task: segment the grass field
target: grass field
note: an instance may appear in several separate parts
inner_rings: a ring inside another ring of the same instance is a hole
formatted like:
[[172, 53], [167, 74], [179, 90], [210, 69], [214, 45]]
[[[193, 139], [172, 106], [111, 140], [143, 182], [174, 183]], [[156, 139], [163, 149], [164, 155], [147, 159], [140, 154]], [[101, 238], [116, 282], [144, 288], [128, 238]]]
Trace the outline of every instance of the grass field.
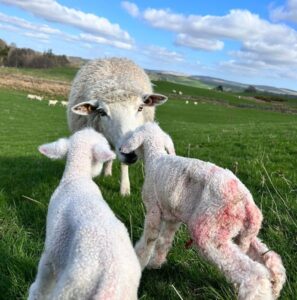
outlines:
[[[158, 108], [157, 119], [161, 125], [173, 138], [179, 155], [195, 157], [212, 162], [234, 171], [252, 192], [256, 202], [263, 211], [264, 221], [260, 236], [268, 245], [282, 256], [287, 271], [288, 281], [282, 293], [281, 299], [296, 299], [297, 291], [297, 172], [297, 116], [254, 109], [245, 109], [208, 103], [195, 105], [176, 100], [169, 100], [166, 104]], [[64, 107], [48, 107], [46, 102], [27, 101], [23, 92], [0, 89], [0, 271], [0, 299], [6, 300], [25, 299], [30, 284], [34, 280], [37, 264], [43, 248], [45, 229], [45, 220], [49, 198], [58, 184], [64, 168], [64, 161], [51, 161], [37, 153], [37, 146], [45, 142], [51, 141], [68, 134]], [[168, 256], [168, 262], [159, 270], [146, 270], [143, 274], [139, 295], [139, 299], [235, 299], [236, 295], [232, 287], [217, 269], [198, 256], [195, 249], [185, 250], [185, 244], [189, 237], [186, 228], [182, 227], [175, 238], [174, 245]], [[119, 194], [119, 164], [116, 162], [112, 178], [99, 177], [95, 180], [99, 185], [105, 198], [116, 214], [126, 225], [134, 242], [138, 239], [142, 231], [144, 211], [141, 201], [141, 186], [143, 179], [142, 164], [138, 163], [130, 169], [132, 188], [132, 196], [123, 199]], [[164, 84], [160, 83], [156, 88], [161, 92], [165, 89]]]

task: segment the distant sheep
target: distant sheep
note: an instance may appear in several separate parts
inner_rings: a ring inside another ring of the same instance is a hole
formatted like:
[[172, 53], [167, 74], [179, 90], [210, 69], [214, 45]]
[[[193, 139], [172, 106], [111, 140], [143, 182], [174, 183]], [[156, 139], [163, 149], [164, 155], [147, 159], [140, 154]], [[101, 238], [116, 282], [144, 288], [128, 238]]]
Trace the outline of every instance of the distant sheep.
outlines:
[[187, 101], [185, 101], [186, 104], [190, 104], [189, 103], [188, 99]]
[[134, 150], [145, 161], [145, 178], [142, 192], [146, 213], [143, 235], [134, 247], [143, 268], [147, 265], [152, 268], [159, 268], [165, 260], [172, 243], [175, 233], [182, 222], [187, 225], [194, 243], [202, 255], [216, 265], [239, 289], [239, 299], [257, 300], [262, 299], [277, 299], [286, 279], [285, 271], [280, 256], [269, 249], [257, 236], [261, 226], [262, 218], [261, 212], [254, 202], [252, 196], [248, 190], [231, 171], [219, 167], [211, 163], [200, 160], [175, 156], [174, 146], [170, 137], [162, 131], [156, 123], [147, 123], [124, 137], [121, 147], [121, 152], [124, 157]]
[[67, 107], [68, 103], [68, 101], [61, 101], [61, 104], [63, 107]]
[[49, 100], [48, 105], [51, 106], [55, 106], [58, 102], [58, 100]]
[[34, 99], [41, 101], [42, 101], [44, 97], [42, 96], [35, 95], [31, 94], [28, 94], [27, 97], [27, 99], [32, 100], [36, 100]]
[[39, 152], [53, 159], [63, 158], [68, 153], [65, 171], [59, 185], [51, 198], [48, 209], [45, 248], [39, 263], [37, 276], [35, 282], [31, 285], [29, 293], [29, 300], [42, 300], [46, 299], [57, 300], [75, 299], [80, 300], [94, 299], [103, 300], [136, 300], [141, 273], [140, 267], [126, 228], [117, 218], [104, 200], [98, 187], [91, 178], [100, 173], [104, 162], [115, 158], [115, 154], [111, 151], [108, 143], [104, 137], [93, 129], [86, 128], [74, 134], [70, 139], [62, 138], [55, 142], [39, 146]]
[[194, 105], [198, 105], [198, 101], [197, 103], [195, 100]]
[[[120, 139], [124, 134], [149, 121], [154, 121], [155, 107], [166, 102], [167, 97], [162, 95], [153, 93], [152, 86], [148, 76], [144, 70], [128, 59], [120, 58], [110, 58], [108, 59], [94, 60], [89, 62], [82, 67], [76, 76], [73, 82], [69, 98], [68, 113], [68, 124], [71, 131], [74, 132], [86, 126], [91, 126], [96, 130], [104, 135], [115, 149]], [[135, 157], [132, 154], [121, 166], [121, 184], [120, 191], [122, 195], [126, 195], [130, 194], [130, 184], [127, 164], [132, 163]], [[111, 175], [112, 169], [112, 162], [108, 162], [105, 169], [105, 175]]]
[[181, 91], [178, 92], [179, 95], [183, 95], [183, 92]]
[[172, 91], [173, 93], [177, 93], [177, 92], [174, 88]]

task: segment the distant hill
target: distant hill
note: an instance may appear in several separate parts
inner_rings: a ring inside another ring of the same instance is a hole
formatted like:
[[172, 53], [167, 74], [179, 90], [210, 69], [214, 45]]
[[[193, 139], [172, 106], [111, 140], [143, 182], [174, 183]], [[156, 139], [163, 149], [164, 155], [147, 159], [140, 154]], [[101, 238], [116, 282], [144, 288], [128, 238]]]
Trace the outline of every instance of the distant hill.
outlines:
[[[250, 86], [250, 84], [245, 84], [237, 82], [206, 76], [192, 75], [192, 76], [184, 74], [172, 72], [168, 72], [157, 70], [146, 70], [152, 80], [166, 81], [186, 85], [196, 87], [212, 89], [220, 85], [223, 86], [224, 90], [232, 92], [241, 93]], [[278, 88], [270, 86], [258, 85], [252, 85], [254, 87], [261, 92], [284, 95], [297, 96], [297, 91], [292, 90], [283, 88]]]

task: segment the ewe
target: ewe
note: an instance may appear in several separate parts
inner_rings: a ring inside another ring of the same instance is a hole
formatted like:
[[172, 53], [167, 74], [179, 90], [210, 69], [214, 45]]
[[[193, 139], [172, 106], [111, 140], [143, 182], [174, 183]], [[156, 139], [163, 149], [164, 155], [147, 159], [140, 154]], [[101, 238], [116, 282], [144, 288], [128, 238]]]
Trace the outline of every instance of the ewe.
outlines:
[[135, 151], [144, 159], [145, 167], [145, 179], [142, 192], [146, 213], [143, 235], [135, 247], [142, 269], [147, 265], [153, 268], [158, 268], [165, 260], [172, 243], [173, 237], [181, 222], [187, 225], [194, 243], [202, 255], [219, 267], [229, 280], [239, 287], [239, 299], [274, 299], [278, 297], [286, 279], [285, 271], [280, 257], [257, 238], [262, 223], [262, 214], [254, 202], [252, 196], [248, 190], [231, 171], [219, 167], [211, 163], [199, 160], [175, 156], [173, 143], [170, 137], [162, 131], [156, 123], [147, 123], [125, 137], [119, 149], [123, 156]]
[[51, 106], [55, 106], [58, 102], [58, 100], [49, 100], [48, 105]]
[[98, 175], [101, 171], [103, 162], [114, 159], [115, 155], [110, 149], [109, 144], [103, 136], [92, 129], [87, 128], [76, 133], [69, 139], [64, 138], [52, 143], [40, 146], [39, 151], [52, 159], [63, 158], [67, 153], [67, 161], [65, 170], [60, 184], [52, 196], [48, 210], [45, 249], [40, 260], [36, 279], [30, 288], [29, 299], [72, 300], [96, 299], [125, 300], [137, 299], [137, 293], [141, 272], [140, 266], [125, 227], [115, 216], [102, 197], [100, 190], [92, 180], [92, 176]]
[[[126, 133], [147, 122], [154, 120], [155, 106], [165, 103], [167, 99], [165, 96], [153, 93], [151, 83], [147, 75], [144, 70], [128, 59], [120, 58], [108, 58], [110, 59], [95, 60], [90, 62], [83, 66], [76, 76], [73, 82], [69, 98], [68, 109], [68, 123], [71, 131], [74, 132], [86, 126], [90, 126], [104, 135], [112, 146], [116, 148], [120, 138]], [[126, 195], [130, 194], [130, 185], [127, 164], [132, 163], [135, 158], [132, 156], [127, 158], [121, 166], [121, 170], [122, 174], [120, 191], [122, 195]], [[106, 164], [105, 175], [111, 175], [112, 169], [112, 161]]]

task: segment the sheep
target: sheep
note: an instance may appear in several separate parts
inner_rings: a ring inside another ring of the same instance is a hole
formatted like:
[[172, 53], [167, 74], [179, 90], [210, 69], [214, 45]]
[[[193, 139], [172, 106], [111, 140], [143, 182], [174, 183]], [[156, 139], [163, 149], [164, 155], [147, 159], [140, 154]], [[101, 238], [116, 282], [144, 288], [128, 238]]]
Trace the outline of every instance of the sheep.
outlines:
[[183, 92], [181, 91], [178, 92], [179, 95], [183, 95]]
[[126, 228], [117, 218], [104, 200], [98, 187], [91, 179], [100, 173], [104, 162], [116, 158], [106, 139], [93, 129], [86, 128], [77, 132], [68, 139], [62, 138], [55, 142], [40, 146], [39, 151], [48, 157], [54, 159], [63, 158], [67, 153], [67, 161], [65, 170], [59, 185], [50, 199], [47, 221], [45, 248], [39, 263], [37, 276], [35, 282], [31, 285], [29, 293], [29, 300], [46, 299], [56, 300], [61, 299], [65, 300], [70, 299], [84, 300], [85, 299], [136, 300], [141, 273], [141, 269]]
[[137, 155], [144, 159], [145, 169], [145, 178], [142, 191], [143, 199], [146, 209], [146, 214], [143, 234], [135, 247], [142, 269], [146, 266], [153, 268], [159, 268], [165, 261], [175, 234], [181, 223], [185, 223], [189, 229], [191, 240], [202, 255], [221, 269], [227, 278], [239, 288], [239, 299], [277, 299], [286, 279], [285, 270], [279, 255], [269, 249], [257, 236], [261, 226], [262, 218], [261, 212], [254, 202], [251, 194], [241, 181], [230, 171], [219, 167], [209, 162], [176, 156], [173, 143], [170, 137], [162, 131], [156, 123], [147, 123], [124, 137], [119, 150], [123, 157], [135, 151]]
[[49, 106], [55, 106], [58, 102], [58, 100], [49, 100], [48, 105]]
[[196, 101], [195, 100], [194, 105], [198, 105], [198, 102]]
[[186, 104], [190, 104], [189, 103], [188, 99], [187, 101], [185, 101]]
[[[71, 131], [74, 132], [86, 126], [91, 126], [104, 135], [112, 146], [116, 148], [118, 141], [124, 134], [149, 121], [154, 121], [155, 106], [163, 104], [167, 101], [167, 97], [162, 95], [153, 93], [151, 83], [147, 75], [144, 70], [128, 59], [122, 58], [108, 58], [90, 61], [82, 67], [76, 76], [73, 82], [70, 93], [67, 114], [68, 124]], [[121, 181], [120, 192], [122, 196], [130, 194], [130, 184], [128, 172], [128, 164], [131, 164], [135, 158], [131, 156], [124, 161], [121, 166]], [[107, 162], [104, 172], [106, 176], [111, 175], [112, 171], [112, 162]]]
[[61, 104], [63, 107], [67, 107], [68, 103], [68, 101], [61, 101]]
[[42, 96], [35, 96], [35, 99], [39, 101], [42, 101], [44, 97]]
[[172, 90], [173, 93], [177, 93], [175, 89]]

